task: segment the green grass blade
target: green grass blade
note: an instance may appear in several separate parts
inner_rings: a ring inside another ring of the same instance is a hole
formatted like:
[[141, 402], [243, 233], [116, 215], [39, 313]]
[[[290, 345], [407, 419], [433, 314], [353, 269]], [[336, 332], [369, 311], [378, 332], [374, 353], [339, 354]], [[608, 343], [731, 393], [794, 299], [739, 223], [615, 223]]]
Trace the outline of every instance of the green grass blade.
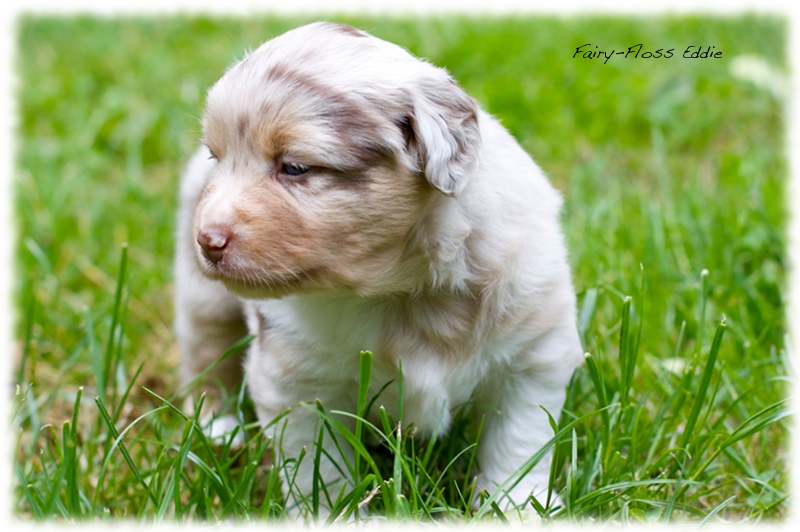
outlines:
[[134, 386], [144, 367], [146, 362], [142, 362], [137, 369], [133, 376], [130, 380], [128, 386], [123, 393], [113, 414], [112, 419], [114, 423], [118, 422], [119, 418], [126, 403], [130, 393]]
[[610, 441], [612, 426], [608, 410], [604, 408], [609, 406], [606, 395], [605, 382], [602, 372], [592, 356], [588, 352], [585, 355], [586, 366], [594, 387], [595, 394], [598, 400], [598, 404], [601, 409], [600, 413], [602, 421], [600, 430], [602, 446], [607, 456], [610, 456]]
[[[374, 355], [369, 351], [361, 351], [359, 359], [359, 385], [357, 399], [357, 415], [363, 417], [367, 414], [366, 409], [367, 401], [371, 379], [372, 360]], [[357, 430], [357, 435], [360, 435], [360, 431]]]
[[36, 491], [34, 487], [28, 479], [19, 464], [15, 462], [14, 466], [15, 472], [17, 476], [19, 484], [36, 520], [40, 520], [50, 515], [44, 512], [41, 505], [41, 497]]
[[726, 327], [724, 316], [722, 320], [717, 328], [700, 384], [696, 392], [695, 398], [692, 409], [687, 419], [681, 439], [680, 446], [686, 449], [691, 442], [694, 432], [695, 425], [702, 409], [711, 379], [724, 332]]
[[[202, 408], [198, 408], [195, 413], [195, 417], [185, 421], [178, 456], [174, 464], [174, 482], [172, 496], [175, 512], [176, 519], [180, 521], [183, 515], [183, 505], [181, 499], [181, 487], [180, 478], [190, 451], [195, 429], [197, 425], [199, 416]], [[202, 407], [202, 398], [200, 405]]]
[[491, 501], [490, 504], [492, 510], [495, 517], [497, 517], [500, 522], [505, 525], [509, 525], [509, 523], [503, 512], [500, 508], [495, 501]]
[[695, 357], [699, 356], [702, 352], [705, 326], [705, 319], [707, 303], [708, 289], [708, 278], [709, 272], [707, 269], [703, 269], [700, 274], [701, 278], [700, 295], [700, 308], [699, 310], [697, 330], [698, 330], [697, 336], [698, 340], [697, 345], [697, 350], [695, 353]]
[[[132, 472], [138, 481], [143, 487], [148, 497], [152, 502], [156, 508], [160, 505], [144, 479], [135, 462], [131, 457], [123, 441], [119, 440], [119, 448], [125, 460], [128, 464]], [[119, 438], [119, 434], [116, 429], [100, 397], [96, 396], [94, 399], [99, 409], [102, 419], [105, 423], [111, 435], [115, 440]]]
[[635, 362], [634, 355], [631, 351], [631, 315], [632, 299], [630, 296], [626, 296], [623, 303], [622, 322], [619, 343], [620, 381], [620, 389], [621, 403], [624, 408], [628, 405], [631, 386]]
[[[363, 441], [362, 436], [362, 429], [363, 419], [367, 414], [366, 409], [371, 379], [372, 357], [372, 353], [368, 351], [362, 351], [360, 354], [359, 366], [360, 370], [359, 375], [359, 386], [357, 398], [357, 408], [354, 427], [355, 437], [358, 441]], [[357, 485], [361, 479], [361, 455], [355, 454], [353, 458], [353, 480]], [[353, 508], [356, 513], [358, 508]]]
[[79, 387], [77, 392], [73, 410], [73, 415], [71, 429], [69, 423], [64, 425], [63, 439], [65, 446], [66, 489], [69, 504], [68, 508], [75, 519], [80, 520], [83, 516], [81, 501], [79, 481], [79, 465], [77, 452], [79, 447], [78, 434], [78, 423], [83, 387]]
[[736, 500], [737, 496], [731, 496], [716, 506], [709, 512], [706, 515], [699, 523], [697, 526], [700, 527], [704, 526], [712, 520], [716, 515], [729, 506]]
[[[350, 515], [354, 515], [354, 507], [358, 511], [368, 504], [371, 499], [378, 491], [374, 488], [368, 492], [369, 488], [376, 484], [376, 476], [370, 473], [365, 475], [361, 482], [357, 484], [354, 488], [345, 494], [341, 495], [331, 509], [330, 515], [326, 521], [326, 525], [337, 524], [347, 519]], [[357, 499], [359, 495], [367, 492], [367, 496], [361, 500]]]
[[585, 292], [578, 320], [578, 329], [583, 345], [583, 349], [586, 350], [588, 345], [588, 334], [591, 322], [596, 310], [597, 304], [598, 292], [597, 288], [588, 288]]
[[319, 517], [320, 501], [320, 485], [324, 484], [324, 480], [321, 478], [320, 471], [320, 467], [325, 429], [324, 425], [320, 425], [318, 432], [318, 437], [315, 443], [314, 455], [312, 464], [313, 466], [313, 477], [311, 499], [311, 511], [313, 519], [316, 521]]
[[121, 247], [121, 253], [118, 277], [115, 292], [111, 323], [107, 344], [103, 358], [102, 375], [102, 382], [103, 386], [98, 388], [98, 392], [105, 402], [109, 402], [110, 397], [106, 395], [106, 385], [113, 377], [111, 370], [114, 366], [113, 361], [115, 350], [115, 339], [117, 332], [117, 327], [120, 318], [123, 289], [127, 273], [128, 251], [128, 244], [124, 243]]

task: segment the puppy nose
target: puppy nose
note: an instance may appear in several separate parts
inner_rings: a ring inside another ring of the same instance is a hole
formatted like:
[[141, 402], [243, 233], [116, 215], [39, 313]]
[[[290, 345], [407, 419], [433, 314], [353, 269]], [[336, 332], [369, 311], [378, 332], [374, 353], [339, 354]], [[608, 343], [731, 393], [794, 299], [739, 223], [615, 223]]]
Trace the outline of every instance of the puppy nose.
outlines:
[[197, 241], [201, 248], [202, 253], [206, 259], [215, 264], [219, 263], [224, 257], [226, 249], [231, 240], [232, 236], [230, 228], [215, 226], [198, 232]]

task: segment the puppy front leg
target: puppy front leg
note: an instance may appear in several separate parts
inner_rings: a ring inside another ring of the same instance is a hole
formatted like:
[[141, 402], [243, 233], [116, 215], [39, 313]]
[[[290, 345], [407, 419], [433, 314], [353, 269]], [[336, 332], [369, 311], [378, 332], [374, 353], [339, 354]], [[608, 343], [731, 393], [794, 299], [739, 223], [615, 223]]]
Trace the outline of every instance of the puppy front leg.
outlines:
[[[244, 337], [247, 331], [240, 300], [218, 282], [207, 279], [201, 273], [195, 259], [196, 236], [193, 231], [193, 221], [195, 209], [206, 183], [211, 166], [206, 148], [202, 148], [192, 159], [181, 181], [175, 261], [175, 329], [181, 355], [180, 382], [185, 386], [218, 359], [237, 341]], [[242, 355], [235, 355], [222, 362], [206, 375], [201, 384], [201, 389], [209, 393], [206, 413], [219, 409], [222, 397], [237, 388], [242, 378]]]
[[[479, 485], [491, 493], [499, 487], [554, 436], [544, 407], [555, 420], [559, 418], [566, 396], [566, 387], [574, 370], [582, 360], [580, 344], [576, 333], [569, 328], [550, 332], [541, 339], [517, 361], [513, 371], [507, 371], [491, 379], [482, 396], [494, 407], [487, 410], [484, 431], [479, 445], [478, 454], [481, 470]], [[528, 474], [502, 497], [498, 501], [500, 508], [508, 509], [513, 505], [521, 508], [528, 503], [528, 496], [533, 495], [544, 505], [548, 495], [552, 450], [528, 472]], [[558, 497], [551, 496], [551, 505], [560, 503]]]
[[[238, 299], [234, 298], [221, 286], [215, 286], [213, 281], [195, 277], [175, 281], [177, 288], [175, 325], [178, 342], [181, 353], [180, 381], [183, 386], [187, 385], [214, 363], [233, 345], [247, 334], [247, 329]], [[202, 378], [200, 385], [201, 390], [209, 394], [208, 403], [213, 411], [219, 407], [223, 396], [236, 391], [242, 379], [242, 353], [234, 355], [219, 363]]]
[[[273, 433], [276, 463], [288, 465], [282, 473], [283, 492], [287, 497], [287, 509], [295, 518], [307, 509], [309, 517], [314, 506], [313, 495], [315, 491], [318, 495], [317, 518], [323, 520], [331, 513], [325, 491], [334, 503], [344, 484], [352, 483], [349, 468], [353, 459], [352, 449], [346, 441], [333, 430], [339, 442], [335, 441], [324, 424], [321, 416], [312, 405], [296, 405], [285, 420], [277, 424]], [[321, 437], [321, 448], [317, 447]], [[327, 412], [331, 408], [325, 404]]]
[[[310, 514], [315, 483], [322, 482], [331, 498], [335, 499], [344, 483], [351, 481], [348, 463], [352, 464], [352, 450], [343, 437], [338, 436], [338, 446], [325, 426], [323, 414], [317, 410], [316, 401], [321, 403], [327, 415], [333, 417], [352, 431], [354, 423], [351, 418], [332, 415], [332, 410], [353, 411], [355, 406], [349, 384], [324, 376], [307, 377], [302, 369], [308, 369], [307, 363], [315, 367], [320, 363], [312, 359], [304, 362], [298, 353], [310, 353], [310, 346], [293, 344], [273, 329], [271, 334], [263, 334], [250, 346], [245, 369], [248, 392], [253, 401], [257, 416], [267, 435], [271, 438], [274, 457], [273, 466], [278, 468], [288, 511], [293, 518]], [[320, 489], [318, 518], [324, 518], [329, 512], [327, 501]], [[322, 440], [317, 464], [318, 444], [321, 434]]]

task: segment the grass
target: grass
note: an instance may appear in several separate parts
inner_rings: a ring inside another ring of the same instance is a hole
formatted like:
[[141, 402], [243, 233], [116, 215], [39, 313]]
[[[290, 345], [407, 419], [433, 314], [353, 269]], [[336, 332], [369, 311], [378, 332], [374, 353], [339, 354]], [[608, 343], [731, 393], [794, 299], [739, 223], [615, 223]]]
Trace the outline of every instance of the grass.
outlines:
[[[786, 70], [787, 24], [784, 20], [743, 15], [737, 17], [444, 19], [346, 19], [445, 67], [531, 151], [565, 197], [564, 222], [579, 301], [579, 324], [588, 362], [575, 374], [554, 440], [553, 485], [566, 503], [563, 509], [532, 500], [527, 514], [561, 522], [755, 522], [782, 520], [788, 512], [788, 346], [785, 337], [786, 219], [783, 103], [767, 90], [730, 75], [734, 56], [755, 54], [781, 72]], [[15, 437], [13, 514], [20, 520], [175, 522], [243, 522], [282, 518], [289, 510], [313, 517], [327, 498], [335, 509], [329, 521], [386, 518], [462, 523], [515, 521], [520, 514], [499, 512], [495, 494], [484, 494], [478, 510], [466, 504], [474, 493], [475, 439], [481, 425], [462, 415], [439, 442], [416, 441], [412, 429], [385, 417], [379, 427], [360, 421], [354, 434], [342, 428], [342, 414], [312, 404], [326, 422], [324, 435], [355, 446], [354, 489], [319, 486], [295, 507], [281, 495], [280, 484], [290, 484], [295, 463], [270, 460], [272, 444], [258, 428], [243, 389], [228, 398], [245, 430], [245, 446], [209, 440], [198, 427], [197, 409], [185, 408], [187, 396], [202, 402], [192, 386], [179, 391], [175, 376], [178, 358], [171, 329], [171, 270], [177, 178], [196, 141], [204, 91], [246, 49], [305, 20], [267, 17], [242, 19], [27, 17], [18, 22], [19, 126], [14, 199], [18, 232], [15, 258], [17, 347], [10, 429]], [[637, 44], [677, 49], [673, 59], [590, 61], [571, 58], [574, 48], [588, 42], [613, 50]], [[720, 60], [687, 60], [679, 56], [688, 45], [713, 45], [724, 54]], [[358, 410], [379, 407], [362, 393]], [[362, 354], [362, 378], [369, 378], [370, 357]]]

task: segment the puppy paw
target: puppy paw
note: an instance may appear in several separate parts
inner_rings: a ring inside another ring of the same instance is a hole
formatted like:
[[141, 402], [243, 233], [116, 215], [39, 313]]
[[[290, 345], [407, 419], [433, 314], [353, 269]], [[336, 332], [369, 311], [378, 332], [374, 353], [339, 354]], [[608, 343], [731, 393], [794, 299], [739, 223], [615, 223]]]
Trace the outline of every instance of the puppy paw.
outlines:
[[[553, 515], [560, 512], [565, 506], [563, 499], [553, 491], [549, 491], [549, 501], [547, 487], [535, 487], [531, 490], [518, 487], [509, 491], [502, 490], [495, 500], [496, 506], [502, 511], [504, 516], [510, 520], [522, 522], [528, 522], [541, 519], [541, 514], [546, 511], [546, 515]], [[481, 508], [484, 499], [475, 497], [472, 502], [473, 511]], [[487, 496], [493, 492], [484, 489], [483, 493]]]
[[522, 525], [530, 524], [541, 523], [543, 520], [539, 513], [534, 510], [525, 509], [523, 510], [508, 510], [503, 512], [503, 515], [508, 522], [512, 524], [524, 524]]
[[[203, 432], [212, 443], [222, 445], [228, 443], [234, 430], [240, 426], [238, 421], [233, 415], [223, 415], [225, 416], [215, 417], [209, 420], [203, 428]], [[237, 447], [244, 445], [245, 441], [244, 431], [240, 428], [233, 438], [230, 446]]]

